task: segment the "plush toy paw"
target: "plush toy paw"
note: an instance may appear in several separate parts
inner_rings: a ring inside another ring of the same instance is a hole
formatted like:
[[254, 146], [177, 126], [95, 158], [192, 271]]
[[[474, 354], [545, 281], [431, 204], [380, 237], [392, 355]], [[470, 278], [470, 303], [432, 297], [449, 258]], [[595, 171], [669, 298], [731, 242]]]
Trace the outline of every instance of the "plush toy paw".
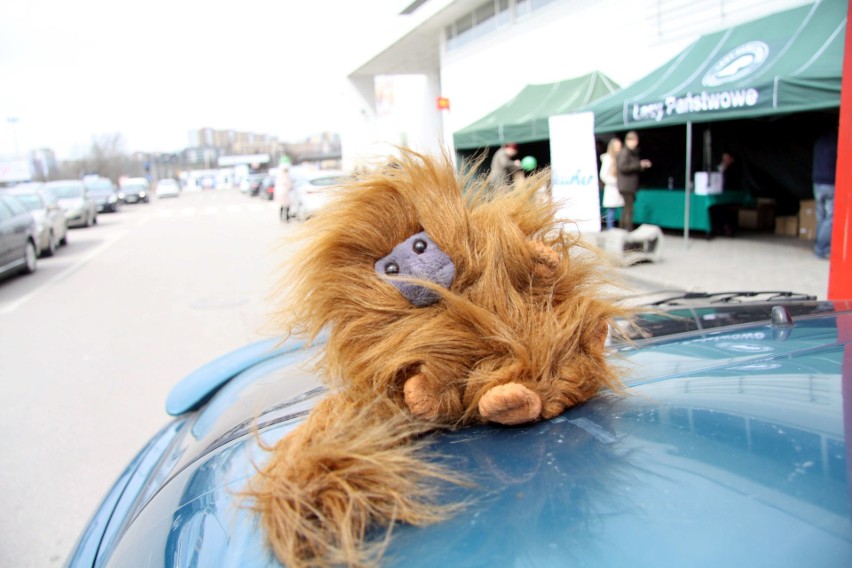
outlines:
[[557, 252], [550, 247], [539, 241], [530, 241], [528, 245], [534, 265], [534, 272], [537, 277], [541, 279], [550, 279], [554, 277], [559, 263], [560, 258]]
[[479, 413], [485, 421], [495, 422], [506, 425], [515, 425], [533, 421], [539, 417], [542, 409], [542, 402], [539, 395], [524, 386], [517, 383], [508, 383], [491, 388], [483, 395], [479, 402]]
[[425, 376], [421, 374], [417, 374], [407, 379], [403, 387], [404, 395], [404, 400], [410, 411], [413, 415], [423, 420], [432, 421], [438, 419], [440, 411], [440, 403], [437, 397], [431, 392]]

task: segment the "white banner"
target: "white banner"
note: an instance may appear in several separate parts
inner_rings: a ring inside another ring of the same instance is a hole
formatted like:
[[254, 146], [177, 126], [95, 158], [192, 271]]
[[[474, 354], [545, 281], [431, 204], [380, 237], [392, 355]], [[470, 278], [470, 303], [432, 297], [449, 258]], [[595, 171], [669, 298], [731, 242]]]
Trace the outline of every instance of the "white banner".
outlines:
[[549, 118], [552, 181], [552, 194], [554, 201], [559, 204], [558, 215], [563, 218], [571, 220], [580, 232], [601, 232], [600, 194], [598, 180], [598, 171], [594, 131], [594, 114], [590, 112], [553, 116]]
[[30, 164], [28, 160], [24, 159], [18, 159], [16, 160], [0, 161], [0, 182], [17, 182], [30, 181], [32, 176]]

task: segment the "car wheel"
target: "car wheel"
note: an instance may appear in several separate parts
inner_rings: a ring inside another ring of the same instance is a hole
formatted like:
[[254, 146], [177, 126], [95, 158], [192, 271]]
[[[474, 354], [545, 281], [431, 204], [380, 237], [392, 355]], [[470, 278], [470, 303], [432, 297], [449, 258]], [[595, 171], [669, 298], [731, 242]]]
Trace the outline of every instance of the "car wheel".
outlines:
[[49, 235], [48, 241], [48, 245], [45, 251], [43, 252], [44, 256], [53, 256], [56, 252], [58, 243], [52, 230]]
[[95, 216], [93, 218], [93, 223], [95, 226], [98, 222], [97, 218], [97, 214], [95, 214]]
[[35, 243], [31, 240], [27, 241], [25, 256], [25, 263], [22, 271], [26, 274], [30, 274], [36, 271], [37, 267], [37, 251]]
[[68, 232], [66, 226], [65, 232], [62, 237], [59, 241], [60, 246], [64, 246], [68, 244], [68, 240], [67, 236]]

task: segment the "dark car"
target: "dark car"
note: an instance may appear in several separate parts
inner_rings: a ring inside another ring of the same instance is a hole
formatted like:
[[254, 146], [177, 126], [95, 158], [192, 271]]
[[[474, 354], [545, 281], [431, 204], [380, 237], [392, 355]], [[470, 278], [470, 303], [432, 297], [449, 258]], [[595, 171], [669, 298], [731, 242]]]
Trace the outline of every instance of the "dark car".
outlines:
[[[639, 320], [652, 324], [641, 340], [611, 345], [614, 353], [630, 370], [626, 397], [605, 393], [550, 420], [518, 427], [476, 426], [434, 435], [433, 447], [480, 483], [453, 495], [468, 504], [447, 521], [424, 527], [397, 525], [381, 564], [393, 566], [848, 566], [852, 565], [849, 495], [848, 389], [842, 386], [852, 380], [847, 362], [852, 349], [852, 304], [845, 302], [802, 301], [783, 293], [745, 302], [670, 302]], [[317, 353], [296, 341], [268, 340], [221, 357], [187, 377], [170, 394], [166, 409], [176, 417], [135, 458], [109, 493], [71, 556], [70, 567], [155, 565], [169, 567], [278, 565], [267, 549], [255, 515], [238, 494], [267, 458], [258, 441], [271, 445], [299, 424], [326, 391], [306, 362]], [[659, 326], [660, 318], [679, 321], [680, 327]]]
[[258, 196], [260, 192], [261, 185], [268, 176], [264, 173], [259, 174], [249, 174], [247, 178], [248, 186], [248, 192], [250, 196]]
[[117, 188], [111, 180], [106, 178], [99, 178], [95, 179], [89, 179], [84, 182], [89, 193], [95, 201], [98, 212], [118, 212], [120, 208], [121, 202]]
[[275, 178], [271, 176], [266, 176], [262, 181], [259, 190], [259, 195], [269, 200], [274, 200]]
[[43, 190], [43, 183], [33, 182], [17, 185], [6, 192], [16, 197], [24, 204], [31, 213], [36, 223], [36, 233], [39, 255], [52, 256], [60, 245], [67, 245], [67, 235], [68, 231], [66, 215], [63, 209], [59, 207], [55, 198]]
[[129, 181], [121, 184], [119, 196], [124, 203], [150, 203], [150, 191], [148, 181]]
[[36, 222], [33, 216], [24, 204], [15, 196], [2, 192], [0, 196], [0, 276], [7, 276], [16, 272], [31, 273], [36, 271], [38, 251]]

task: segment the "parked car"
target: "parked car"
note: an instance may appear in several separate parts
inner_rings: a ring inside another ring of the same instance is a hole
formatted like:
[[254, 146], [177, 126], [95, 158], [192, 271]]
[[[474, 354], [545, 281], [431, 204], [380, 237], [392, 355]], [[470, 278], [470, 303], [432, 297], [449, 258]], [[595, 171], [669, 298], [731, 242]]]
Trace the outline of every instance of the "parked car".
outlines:
[[54, 198], [43, 190], [43, 184], [38, 182], [20, 184], [7, 191], [8, 194], [16, 196], [32, 214], [36, 224], [37, 246], [39, 255], [52, 256], [60, 245], [67, 245], [67, 222], [65, 213], [59, 206]]
[[97, 205], [97, 212], [119, 212], [121, 201], [118, 190], [114, 183], [109, 178], [95, 177], [91, 177], [88, 179], [84, 179], [84, 184]]
[[7, 276], [18, 272], [31, 273], [36, 271], [38, 251], [36, 221], [31, 213], [24, 204], [15, 196], [2, 192], [0, 196], [0, 276]]
[[[426, 527], [395, 526], [382, 566], [759, 566], [852, 566], [849, 471], [848, 355], [852, 350], [852, 303], [802, 300], [791, 294], [771, 294], [752, 301], [749, 295], [733, 294], [717, 297], [671, 299], [641, 321], [649, 326], [641, 340], [612, 344], [613, 355], [630, 369], [626, 397], [605, 393], [550, 420], [517, 427], [475, 426], [432, 435], [432, 447], [477, 483], [454, 490], [453, 499], [467, 504], [446, 521]], [[306, 362], [316, 355], [316, 348], [270, 339], [226, 355], [195, 371], [175, 387], [165, 405], [175, 417], [138, 454], [108, 493], [71, 555], [69, 567], [157, 565], [167, 567], [256, 567], [277, 565], [266, 547], [255, 515], [239, 495], [268, 455], [259, 446], [272, 445], [299, 424], [326, 391]]]
[[150, 203], [149, 186], [146, 182], [131, 181], [129, 182], [122, 183], [119, 195], [121, 199], [124, 203], [137, 203], [141, 202]]
[[82, 181], [76, 180], [47, 181], [44, 186], [44, 191], [51, 196], [64, 211], [66, 216], [68, 227], [89, 227], [97, 223], [97, 206]]
[[330, 199], [335, 188], [348, 178], [345, 172], [337, 170], [316, 170], [314, 171], [299, 171], [294, 176], [291, 194], [291, 207], [292, 215], [298, 219], [303, 221], [314, 215], [322, 209]]
[[180, 193], [180, 187], [177, 181], [173, 179], [167, 178], [158, 181], [156, 188], [156, 193], [158, 197], [177, 197]]
[[263, 181], [267, 177], [267, 173], [262, 173], [258, 174], [249, 174], [247, 178], [248, 186], [248, 192], [250, 196], [257, 196], [260, 191], [260, 187]]
[[274, 200], [275, 178], [272, 176], [266, 176], [262, 181], [259, 190], [259, 195], [269, 200]]

